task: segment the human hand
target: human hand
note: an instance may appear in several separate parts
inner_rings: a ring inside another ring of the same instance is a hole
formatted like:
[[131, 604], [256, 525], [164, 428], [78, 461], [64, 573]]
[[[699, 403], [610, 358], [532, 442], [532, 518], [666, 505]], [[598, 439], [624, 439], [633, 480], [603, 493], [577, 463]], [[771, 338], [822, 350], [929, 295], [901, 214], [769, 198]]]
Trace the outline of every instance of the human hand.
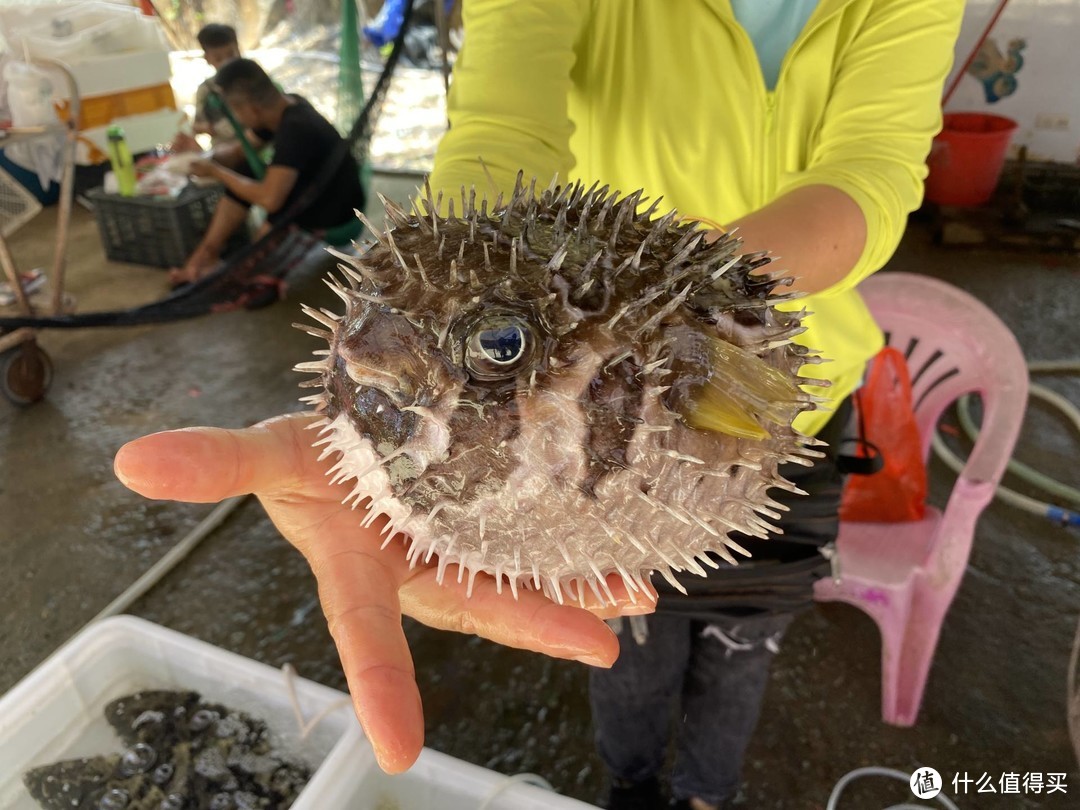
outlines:
[[189, 166], [189, 174], [198, 177], [211, 177], [215, 175], [216, 167], [212, 160], [202, 159], [192, 160]]
[[239, 143], [221, 143], [214, 146], [208, 157], [221, 166], [225, 168], [236, 170], [248, 163], [242, 148]]
[[363, 509], [354, 510], [340, 502], [349, 488], [332, 484], [325, 474], [331, 463], [318, 461], [318, 451], [312, 447], [311, 414], [276, 418], [244, 430], [193, 428], [153, 434], [124, 445], [115, 457], [115, 473], [126, 486], [149, 498], [210, 503], [254, 492], [281, 533], [304, 555], [317, 579], [322, 607], [339, 653], [355, 710], [383, 770], [393, 774], [409, 768], [421, 751], [424, 723], [415, 673], [401, 622], [403, 613], [435, 628], [474, 634], [502, 644], [608, 668], [618, 655], [618, 640], [601, 619], [620, 614], [651, 612], [655, 604], [639, 595], [634, 605], [619, 575], [607, 580], [620, 606], [588, 604], [589, 609], [556, 604], [537, 591], [521, 588], [515, 601], [507, 589], [498, 595], [493, 577], [478, 575], [471, 598], [452, 575], [438, 584], [435, 564], [410, 566], [402, 543], [393, 543], [382, 551], [384, 519], [362, 529]]
[[201, 148], [197, 140], [191, 135], [186, 133], [180, 132], [175, 137], [169, 147], [169, 151], [173, 153], [179, 153], [201, 151]]

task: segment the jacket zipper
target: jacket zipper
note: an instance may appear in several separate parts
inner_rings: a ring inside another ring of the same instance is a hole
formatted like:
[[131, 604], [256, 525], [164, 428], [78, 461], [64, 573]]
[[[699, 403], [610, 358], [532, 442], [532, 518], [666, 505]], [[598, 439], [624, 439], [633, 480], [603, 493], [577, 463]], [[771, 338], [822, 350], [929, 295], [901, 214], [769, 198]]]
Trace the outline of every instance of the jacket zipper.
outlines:
[[[759, 76], [758, 85], [763, 94], [764, 104], [762, 110], [764, 126], [758, 144], [760, 159], [758, 175], [758, 197], [762, 205], [767, 203], [776, 184], [776, 167], [779, 157], [775, 148], [771, 148], [772, 136], [777, 127], [777, 89], [770, 90], [766, 85], [754, 45], [745, 31], [733, 17], [728, 21], [730, 26], [736, 29], [745, 55], [748, 51], [753, 63], [757, 66]], [[826, 13], [816, 14], [821, 9], [815, 9], [815, 14], [811, 15], [812, 22], [801, 32], [785, 55], [776, 81], [775, 88], [781, 87], [789, 65], [796, 53], [802, 45], [824, 22], [849, 4], [850, 0], [837, 5]]]
[[775, 90], [766, 89], [765, 94], [764, 127], [761, 147], [762, 151], [762, 187], [760, 191], [760, 198], [766, 205], [776, 184], [776, 166], [778, 158], [773, 136], [777, 115]]

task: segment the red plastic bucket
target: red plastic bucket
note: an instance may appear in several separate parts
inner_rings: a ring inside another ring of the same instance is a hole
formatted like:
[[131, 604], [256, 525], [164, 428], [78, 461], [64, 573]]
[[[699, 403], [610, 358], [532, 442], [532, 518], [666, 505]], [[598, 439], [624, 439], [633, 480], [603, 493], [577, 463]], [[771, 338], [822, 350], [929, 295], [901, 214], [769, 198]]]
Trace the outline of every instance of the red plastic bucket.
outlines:
[[929, 172], [925, 186], [925, 196], [928, 201], [942, 205], [965, 206], [979, 205], [990, 199], [998, 183], [1008, 147], [1018, 124], [1007, 117], [975, 112], [945, 113], [943, 129], [935, 139], [928, 162]]

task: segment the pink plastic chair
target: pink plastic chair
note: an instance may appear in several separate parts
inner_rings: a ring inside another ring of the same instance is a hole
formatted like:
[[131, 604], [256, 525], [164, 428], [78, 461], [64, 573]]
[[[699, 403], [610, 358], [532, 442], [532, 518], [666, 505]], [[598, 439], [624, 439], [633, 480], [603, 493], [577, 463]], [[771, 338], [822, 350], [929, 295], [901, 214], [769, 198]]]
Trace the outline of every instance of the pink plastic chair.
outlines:
[[885, 722], [903, 727], [915, 724], [942, 623], [965, 572], [978, 516], [993, 496], [1019, 434], [1027, 403], [1028, 371], [1020, 348], [1011, 332], [991, 310], [970, 295], [942, 281], [908, 273], [886, 272], [871, 277], [858, 288], [892, 346], [905, 353], [912, 379], [913, 398], [924, 458], [928, 457], [933, 431], [944, 409], [963, 394], [977, 392], [982, 398], [984, 413], [980, 435], [942, 513], [928, 504], [924, 520], [908, 523], [842, 522], [837, 543], [837, 577], [817, 581], [814, 595], [818, 601], [844, 600], [868, 613], [878, 625], [882, 640], [882, 714]]

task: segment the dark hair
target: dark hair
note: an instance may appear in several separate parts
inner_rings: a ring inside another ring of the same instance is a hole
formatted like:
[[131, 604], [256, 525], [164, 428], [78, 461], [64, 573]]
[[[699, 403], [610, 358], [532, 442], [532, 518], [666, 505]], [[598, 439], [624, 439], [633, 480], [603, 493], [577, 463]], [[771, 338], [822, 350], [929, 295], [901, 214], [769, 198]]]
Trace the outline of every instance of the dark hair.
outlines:
[[237, 32], [232, 26], [216, 23], [206, 24], [197, 34], [196, 38], [203, 49], [225, 47], [232, 45], [238, 46]]
[[239, 96], [255, 104], [270, 104], [280, 95], [280, 91], [262, 68], [255, 61], [245, 58], [237, 58], [222, 66], [217, 73], [214, 81], [222, 94]]

